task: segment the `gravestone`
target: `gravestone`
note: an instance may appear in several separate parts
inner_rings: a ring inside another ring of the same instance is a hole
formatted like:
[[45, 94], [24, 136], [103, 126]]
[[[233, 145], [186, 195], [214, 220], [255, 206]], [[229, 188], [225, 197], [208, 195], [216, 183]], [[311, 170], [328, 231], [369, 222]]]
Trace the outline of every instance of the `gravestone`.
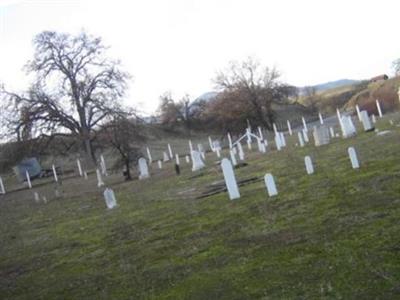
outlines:
[[321, 127], [314, 127], [313, 134], [315, 145], [315, 146], [319, 146], [329, 144], [330, 140], [330, 134], [328, 128], [324, 126], [319, 126]]
[[271, 197], [277, 195], [278, 193], [274, 179], [272, 175], [273, 174], [267, 173], [264, 177], [265, 186], [266, 186], [268, 194]]
[[221, 151], [222, 149], [221, 144], [219, 140], [214, 140], [213, 143], [213, 147], [214, 151], [218, 150]]
[[198, 151], [192, 151], [192, 171], [196, 171], [201, 169], [205, 167], [205, 165], [202, 159], [201, 153]]
[[227, 138], [228, 136], [229, 149], [233, 148], [232, 147], [232, 139], [230, 134], [228, 131]]
[[4, 194], [2, 195], [6, 194], [6, 192], [2, 178], [0, 176], [0, 194]]
[[287, 124], [289, 135], [292, 135], [292, 131], [290, 122], [291, 121], [287, 120]]
[[38, 192], [34, 192], [34, 201], [37, 203], [41, 202], [40, 201], [40, 197]]
[[384, 117], [383, 116], [380, 104], [378, 100], [376, 100], [376, 104], [378, 112], [380, 118]]
[[286, 147], [286, 140], [283, 132], [279, 132], [279, 133], [281, 144], [282, 147]]
[[235, 166], [237, 165], [237, 162], [234, 151], [232, 150], [230, 150], [230, 153], [231, 161], [234, 167]]
[[279, 134], [278, 131], [275, 135], [275, 144], [278, 151], [280, 151], [282, 146], [281, 143], [281, 139]]
[[168, 156], [167, 152], [164, 151], [163, 154], [163, 161], [166, 162], [170, 160], [169, 156]]
[[372, 123], [368, 115], [368, 112], [364, 110], [363, 109], [360, 113], [360, 116], [363, 127], [366, 132], [370, 131], [374, 131], [375, 128]]
[[309, 142], [308, 131], [307, 131], [303, 129], [302, 132], [305, 144], [306, 143], [308, 143]]
[[342, 119], [342, 129], [343, 137], [346, 138], [354, 136], [356, 134], [356, 130], [354, 125], [350, 116], [343, 116]]
[[333, 127], [329, 127], [331, 138], [334, 138], [335, 137], [335, 133]]
[[305, 161], [306, 171], [308, 175], [310, 175], [314, 173], [314, 170], [311, 158], [309, 157], [311, 156], [305, 156]]
[[77, 162], [79, 176], [81, 176], [82, 178], [83, 174], [83, 173], [80, 161], [78, 158], [76, 162]]
[[169, 158], [172, 159], [173, 159], [173, 154], [172, 149], [169, 143], [168, 144]]
[[220, 148], [216, 148], [215, 151], [218, 158], [222, 157], [221, 156], [220, 151], [221, 149]]
[[357, 103], [356, 105], [356, 108], [357, 116], [360, 122], [362, 122], [362, 120], [359, 107]]
[[97, 186], [100, 187], [104, 185], [104, 182], [103, 182], [101, 173], [99, 169], [96, 169], [97, 181]]
[[302, 117], [303, 129], [303, 130], [307, 132], [308, 130], [306, 122], [304, 118], [305, 117]]
[[114, 193], [112, 189], [110, 188], [106, 188], [103, 194], [104, 194], [105, 202], [108, 209], [112, 209], [117, 206], [117, 201]]
[[160, 160], [158, 160], [158, 168], [161, 169], [162, 169], [162, 161]]
[[212, 152], [216, 152], [215, 151], [214, 147], [213, 142], [210, 136], [208, 136], [209, 145]]
[[304, 147], [304, 142], [302, 132], [298, 131], [298, 138], [300, 147]]
[[176, 164], [179, 165], [180, 165], [180, 159], [178, 154], [175, 154]]
[[348, 149], [348, 153], [352, 166], [353, 169], [358, 169], [360, 167], [359, 164], [359, 163], [356, 152], [354, 148], [355, 147], [349, 147]]
[[32, 189], [32, 186], [29, 172], [28, 171], [27, 169], [25, 172], [26, 179], [29, 189]]
[[263, 137], [264, 139], [263, 135], [262, 130], [260, 126], [258, 126], [259, 137], [262, 141]]
[[139, 177], [140, 181], [142, 179], [148, 178], [150, 177], [148, 167], [147, 162], [145, 158], [141, 157], [138, 161], [139, 171], [140, 172]]
[[58, 182], [58, 178], [56, 170], [54, 163], [52, 166], [52, 170], [55, 182], [57, 183]]
[[146, 147], [147, 156], [150, 164], [152, 163], [152, 158], [151, 153], [149, 147]]
[[[237, 145], [239, 157], [240, 160], [243, 161], [245, 160], [245, 156], [244, 153], [243, 148], [240, 142], [238, 142]], [[237, 163], [233, 164], [236, 165], [236, 164]]]
[[189, 155], [186, 155], [185, 158], [186, 159], [186, 163], [190, 163], [190, 159]]
[[100, 156], [100, 161], [101, 171], [104, 176], [108, 176], [106, 165], [105, 160], [103, 155]]
[[324, 121], [321, 113], [319, 111], [318, 115], [319, 115], [320, 124], [323, 125], [324, 123]]
[[264, 140], [265, 147], [266, 146], [267, 147], [268, 146], [268, 142], [266, 137]]
[[84, 171], [83, 173], [85, 181], [86, 180], [88, 180], [88, 176], [87, 171]]
[[262, 140], [258, 140], [259, 150], [261, 153], [266, 153], [266, 148], [264, 142]]
[[372, 116], [372, 121], [374, 125], [376, 122], [376, 117], [373, 113]]
[[232, 200], [240, 198], [240, 195], [238, 187], [233, 169], [232, 164], [230, 160], [226, 158], [222, 158], [221, 165], [225, 182], [228, 192], [230, 200]]

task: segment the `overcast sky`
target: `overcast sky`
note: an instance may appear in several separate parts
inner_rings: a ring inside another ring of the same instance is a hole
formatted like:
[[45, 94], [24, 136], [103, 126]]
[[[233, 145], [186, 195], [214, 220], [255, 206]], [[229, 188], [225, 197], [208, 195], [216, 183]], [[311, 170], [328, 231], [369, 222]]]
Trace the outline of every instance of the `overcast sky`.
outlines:
[[0, 81], [10, 88], [23, 89], [28, 82], [22, 67], [33, 55], [32, 40], [34, 35], [44, 30], [53, 30], [75, 34], [83, 29], [94, 35], [101, 36], [106, 44], [111, 46], [109, 55], [122, 61], [124, 68], [134, 76], [126, 102], [148, 112], [153, 112], [159, 103], [159, 95], [169, 90], [177, 99], [187, 93], [194, 98], [213, 89], [212, 78], [232, 60], [241, 60], [253, 55], [266, 65], [277, 67], [283, 75], [282, 79], [288, 83], [300, 86], [311, 85], [344, 78], [357, 79], [369, 78], [383, 73], [392, 74], [391, 62], [400, 56], [400, 1], [392, 0], [369, 1], [343, 0], [308, 1], [284, 0], [145, 0], [141, 1], [97, 0], [0, 0]]

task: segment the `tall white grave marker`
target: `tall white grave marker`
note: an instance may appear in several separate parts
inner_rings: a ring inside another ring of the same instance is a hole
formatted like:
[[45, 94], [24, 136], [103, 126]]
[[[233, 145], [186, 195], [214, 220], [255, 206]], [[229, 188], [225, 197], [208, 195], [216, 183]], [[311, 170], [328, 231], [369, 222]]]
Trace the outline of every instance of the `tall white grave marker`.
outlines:
[[223, 158], [221, 162], [221, 165], [224, 177], [225, 182], [228, 192], [230, 200], [232, 200], [240, 198], [240, 195], [238, 187], [233, 169], [232, 164], [229, 159], [225, 158]]
[[232, 150], [230, 150], [230, 155], [233, 166], [236, 166], [237, 164], [237, 162], [234, 151]]
[[172, 159], [173, 159], [173, 154], [172, 149], [170, 144], [168, 143], [169, 158]]
[[164, 151], [163, 154], [163, 161], [165, 162], [169, 161], [169, 157], [167, 153]]
[[307, 144], [309, 141], [308, 132], [307, 131], [303, 129], [302, 131], [304, 139], [304, 140]]
[[305, 156], [305, 163], [307, 174], [310, 175], [314, 173], [314, 170], [311, 158], [309, 157], [311, 156]]
[[[245, 157], [244, 152], [242, 146], [240, 142], [238, 142], [237, 145], [239, 157], [240, 160], [243, 161], [245, 160]], [[236, 165], [236, 164], [237, 163], [233, 164]], [[235, 160], [236, 162], [236, 159]]]
[[117, 206], [117, 203], [115, 195], [112, 189], [108, 188], [106, 188], [104, 192], [104, 196], [107, 208], [110, 209], [111, 209]]
[[264, 181], [267, 189], [268, 195], [271, 197], [277, 195], [278, 193], [274, 179], [272, 175], [273, 174], [267, 173], [264, 177]]
[[263, 139], [263, 135], [262, 130], [260, 126], [258, 126], [258, 130], [260, 139]]
[[201, 153], [197, 151], [192, 151], [192, 171], [196, 171], [201, 169], [205, 167], [205, 165], [202, 159]]
[[381, 118], [383, 117], [383, 116], [381, 108], [380, 103], [377, 99], [376, 102], [376, 104], [380, 119]]
[[175, 154], [176, 164], [179, 165], [180, 165], [180, 161], [179, 154]]
[[368, 112], [364, 110], [360, 112], [360, 115], [361, 121], [363, 125], [364, 131], [372, 131], [374, 130], [374, 126], [373, 126], [371, 121], [368, 115]]
[[99, 169], [96, 169], [97, 181], [97, 183], [98, 181], [97, 186], [100, 187], [104, 185], [104, 182], [103, 182], [101, 173]]
[[88, 176], [87, 171], [84, 171], [83, 173], [85, 181], [86, 180], [88, 180]]
[[275, 136], [275, 144], [278, 151], [280, 151], [282, 147], [281, 140], [281, 136], [280, 138], [279, 131]]
[[101, 155], [100, 158], [100, 162], [101, 170], [103, 175], [108, 176], [106, 165], [105, 160], [103, 155]]
[[359, 164], [359, 163], [356, 152], [354, 148], [355, 147], [349, 147], [348, 150], [348, 154], [351, 161], [352, 167], [354, 169], [358, 169], [360, 167]]
[[304, 147], [304, 142], [302, 132], [298, 131], [298, 138], [300, 147]]
[[358, 104], [356, 104], [356, 109], [358, 118], [361, 123], [362, 120], [360, 113], [360, 110]]
[[29, 189], [32, 189], [32, 183], [31, 185], [30, 175], [28, 171], [26, 169], [26, 176], [27, 182]]
[[76, 162], [77, 162], [77, 163], [79, 175], [80, 176], [82, 177], [83, 175], [83, 173], [80, 161], [78, 158]]
[[4, 185], [2, 178], [0, 176], [0, 194], [6, 194], [5, 188]]
[[58, 182], [58, 178], [55, 166], [53, 163], [52, 168], [53, 174], [55, 182]]
[[324, 121], [321, 113], [319, 112], [318, 116], [319, 115], [320, 124], [323, 125], [324, 123]]
[[291, 121], [287, 120], [287, 124], [288, 130], [290, 135], [292, 135], [292, 131], [290, 122]]
[[210, 136], [208, 138], [210, 148], [212, 152], [216, 152], [215, 151], [214, 147], [213, 142]]
[[162, 169], [162, 161], [160, 160], [157, 161], [158, 165], [158, 168], [161, 169]]
[[308, 130], [306, 122], [304, 118], [305, 117], [302, 117], [302, 121], [304, 130], [305, 131], [307, 132]]
[[376, 117], [373, 113], [372, 116], [372, 121], [374, 125], [376, 122]]
[[331, 138], [334, 138], [335, 137], [335, 133], [333, 127], [329, 127]]
[[232, 149], [232, 139], [230, 134], [229, 131], [227, 135], [229, 144], [229, 149]]
[[150, 165], [152, 162], [152, 157], [149, 147], [146, 147], [147, 155]]
[[150, 177], [148, 167], [147, 162], [145, 158], [141, 157], [138, 161], [139, 169], [140, 175], [139, 173], [139, 178], [140, 180], [143, 179]]
[[190, 159], [189, 155], [186, 155], [185, 158], [186, 159], [186, 163], [190, 163]]
[[279, 132], [280, 139], [281, 141], [281, 145], [282, 147], [286, 147], [286, 140], [283, 132]]

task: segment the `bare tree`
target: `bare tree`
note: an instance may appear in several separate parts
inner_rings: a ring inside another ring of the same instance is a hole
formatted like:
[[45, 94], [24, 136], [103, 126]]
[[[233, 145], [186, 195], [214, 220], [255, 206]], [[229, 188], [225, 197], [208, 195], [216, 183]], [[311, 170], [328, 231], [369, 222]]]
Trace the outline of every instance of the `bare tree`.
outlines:
[[320, 95], [318, 95], [317, 90], [314, 86], [306, 86], [304, 89], [304, 104], [310, 109], [312, 113], [317, 113], [321, 104], [322, 99]]
[[6, 120], [13, 128], [18, 140], [25, 138], [32, 135], [49, 134], [72, 134], [79, 137], [87, 154], [94, 158], [94, 152], [92, 148], [92, 142], [95, 136], [94, 129], [100, 125], [108, 116], [121, 113], [120, 101], [125, 92], [129, 75], [121, 70], [119, 62], [106, 57], [105, 53], [107, 49], [103, 44], [101, 38], [91, 36], [83, 32], [74, 37], [68, 34], [46, 31], [37, 35], [34, 39], [34, 58], [26, 64], [27, 72], [35, 75], [35, 80], [26, 93], [17, 93], [8, 91], [3, 88], [1, 92], [6, 99], [7, 107], [12, 112]]
[[274, 118], [273, 103], [277, 103], [285, 101], [291, 94], [295, 93], [295, 88], [279, 81], [280, 73], [274, 68], [263, 67], [258, 61], [250, 57], [242, 62], [231, 62], [228, 68], [224, 72], [219, 72], [214, 80], [217, 88], [224, 93], [224, 98], [235, 97], [247, 104], [248, 111], [254, 120], [259, 124], [271, 130]]

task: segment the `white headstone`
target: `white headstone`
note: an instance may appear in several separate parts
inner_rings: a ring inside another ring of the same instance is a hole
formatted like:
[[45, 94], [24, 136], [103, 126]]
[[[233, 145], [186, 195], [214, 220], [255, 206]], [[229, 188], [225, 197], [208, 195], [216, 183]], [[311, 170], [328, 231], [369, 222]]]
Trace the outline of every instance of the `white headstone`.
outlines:
[[264, 140], [265, 147], [266, 146], [267, 147], [268, 146], [268, 142], [266, 137]]
[[230, 150], [230, 155], [231, 161], [234, 167], [235, 166], [237, 165], [237, 162], [234, 151], [232, 150]]
[[88, 175], [86, 171], [83, 172], [84, 178], [86, 181], [88, 179]]
[[167, 153], [167, 152], [164, 151], [163, 154], [163, 161], [165, 162], [169, 161], [170, 158], [169, 157]]
[[376, 100], [376, 104], [378, 112], [380, 118], [382, 118], [383, 115], [382, 112], [380, 104], [378, 100]]
[[104, 185], [104, 182], [103, 182], [101, 173], [99, 169], [96, 169], [97, 181], [97, 183], [98, 181], [97, 186], [100, 187]]
[[232, 146], [232, 139], [230, 134], [228, 131], [227, 137], [228, 137], [229, 147], [231, 150]]
[[278, 151], [280, 151], [282, 147], [281, 142], [281, 138], [279, 132], [277, 132], [277, 134], [275, 136], [275, 144]]
[[158, 165], [158, 168], [161, 169], [162, 169], [162, 161], [160, 160], [157, 161]]
[[0, 176], [0, 194], [6, 194], [5, 188], [4, 185], [2, 178]]
[[201, 169], [205, 167], [205, 165], [202, 159], [201, 153], [197, 151], [192, 151], [192, 171], [196, 171]]
[[287, 124], [288, 130], [290, 135], [292, 135], [292, 131], [290, 122], [291, 121], [287, 120]]
[[215, 148], [215, 152], [216, 152], [218, 158], [220, 158], [221, 154], [220, 153], [221, 149], [219, 148]]
[[169, 157], [171, 159], [173, 159], [173, 154], [172, 149], [170, 144], [168, 142], [168, 144], [167, 147], [168, 145]]
[[232, 165], [229, 159], [225, 158], [223, 158], [221, 162], [221, 165], [224, 177], [225, 182], [228, 192], [230, 200], [232, 200], [240, 198], [240, 195], [238, 187], [233, 169]]
[[101, 171], [103, 175], [108, 176], [106, 165], [105, 160], [103, 155], [100, 156], [100, 161]]
[[260, 126], [258, 126], [259, 138], [262, 139], [263, 139], [263, 135], [262, 130]]
[[273, 129], [276, 136], [278, 131], [275, 123], [273, 123]]
[[361, 121], [363, 125], [364, 131], [372, 131], [374, 130], [374, 126], [373, 126], [371, 121], [368, 115], [368, 112], [364, 110], [360, 112], [360, 115]]
[[[243, 161], [245, 160], [245, 157], [244, 152], [242, 146], [240, 142], [238, 142], [237, 145], [239, 157], [240, 160]], [[236, 164], [237, 163], [233, 164], [236, 165]]]
[[333, 127], [329, 127], [331, 138], [334, 138], [335, 137], [335, 133]]
[[186, 159], [186, 163], [190, 163], [190, 159], [189, 155], [186, 155], [185, 158]]
[[307, 133], [308, 130], [306, 122], [303, 116], [302, 118], [303, 128]]
[[311, 158], [309, 157], [311, 156], [305, 156], [305, 163], [307, 174], [309, 174], [309, 175], [314, 173], [314, 170]]
[[374, 125], [376, 122], [376, 117], [373, 113], [372, 116], [372, 121]]
[[146, 147], [147, 156], [150, 164], [152, 163], [152, 158], [151, 153], [149, 147]]
[[189, 140], [189, 146], [190, 154], [193, 150], [193, 146], [191, 140]]
[[29, 189], [32, 189], [32, 183], [31, 185], [30, 175], [28, 171], [26, 169], [26, 176], [27, 182]]
[[342, 116], [342, 127], [343, 137], [346, 138], [353, 136], [356, 134], [356, 130], [354, 125], [350, 116]]
[[55, 182], [58, 182], [58, 178], [55, 166], [53, 163], [52, 168], [53, 174]]
[[307, 131], [303, 129], [302, 131], [305, 144], [306, 143], [310, 142], [309, 141], [308, 132]]
[[313, 134], [315, 145], [315, 146], [319, 146], [329, 144], [330, 140], [330, 134], [328, 128], [324, 126], [319, 126], [321, 127], [314, 127]]
[[138, 161], [139, 171], [140, 172], [139, 177], [140, 180], [143, 179], [150, 177], [148, 167], [147, 162], [145, 158], [141, 157]]
[[337, 110], [337, 115], [339, 122], [340, 128], [341, 126], [342, 134], [343, 132], [343, 126], [342, 119], [339, 109], [337, 108], [336, 112]]
[[83, 175], [83, 173], [80, 161], [78, 158], [76, 162], [77, 162], [77, 163], [79, 175], [80, 176], [82, 177]]
[[204, 152], [204, 148], [202, 144], [200, 142], [197, 146], [198, 150], [200, 153], [203, 152]]
[[348, 154], [351, 161], [352, 167], [354, 169], [360, 168], [359, 163], [356, 152], [354, 148], [355, 147], [349, 147], [348, 150]]
[[267, 173], [264, 177], [264, 181], [267, 189], [268, 195], [271, 197], [277, 195], [278, 193], [274, 179], [272, 175], [273, 174]]
[[304, 147], [304, 142], [302, 132], [298, 131], [298, 137], [299, 143], [301, 147]]
[[111, 209], [117, 206], [117, 203], [115, 195], [112, 189], [108, 188], [106, 188], [104, 192], [104, 196], [107, 208], [110, 209]]
[[324, 124], [324, 121], [321, 113], [319, 113], [319, 118], [321, 126], [322, 125]]
[[279, 132], [279, 133], [281, 144], [282, 147], [286, 147], [286, 140], [283, 132]]
[[179, 165], [180, 165], [180, 159], [178, 154], [175, 154], [176, 164]]
[[214, 147], [213, 142], [210, 136], [208, 138], [210, 148], [212, 152], [216, 152], [215, 151]]
[[360, 110], [358, 104], [356, 104], [356, 110], [359, 121], [361, 122], [362, 120], [360, 113]]

